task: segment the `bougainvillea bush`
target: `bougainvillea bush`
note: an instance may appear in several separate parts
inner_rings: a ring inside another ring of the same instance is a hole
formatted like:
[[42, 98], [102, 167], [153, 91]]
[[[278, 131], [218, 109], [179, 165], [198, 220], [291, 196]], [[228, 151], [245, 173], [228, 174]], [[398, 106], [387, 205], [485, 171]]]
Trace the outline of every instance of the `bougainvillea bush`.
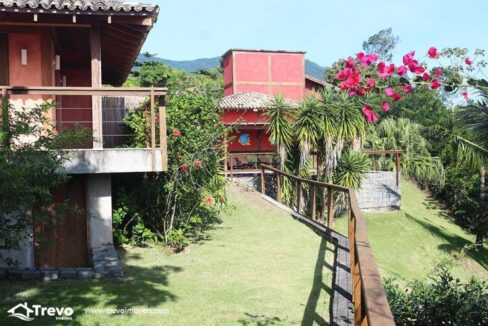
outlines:
[[362, 98], [362, 111], [368, 123], [378, 122], [378, 112], [388, 112], [393, 104], [406, 98], [418, 88], [427, 87], [433, 91], [443, 91], [458, 94], [465, 100], [469, 99], [468, 89], [474, 87], [486, 87], [486, 81], [475, 77], [480, 72], [482, 68], [486, 67], [486, 63], [483, 59], [485, 51], [475, 50], [471, 57], [466, 49], [445, 49], [441, 52], [434, 47], [430, 47], [425, 56], [417, 58], [415, 51], [411, 51], [403, 56], [400, 64], [379, 61], [378, 55], [371, 53], [367, 54], [362, 52], [357, 53], [355, 57], [349, 57], [343, 61], [343, 69], [336, 74], [334, 83], [342, 90], [348, 92], [349, 96], [357, 96]]
[[[195, 94], [190, 91], [178, 91], [178, 94], [170, 94], [166, 103], [168, 131], [168, 171], [163, 173], [147, 173], [141, 183], [133, 183], [123, 190], [124, 196], [118, 196], [114, 215], [117, 215], [117, 229], [116, 239], [120, 242], [131, 242], [137, 244], [151, 242], [163, 241], [176, 250], [182, 250], [188, 242], [188, 236], [215, 222], [226, 201], [225, 192], [225, 180], [222, 173], [224, 154], [222, 141], [227, 133], [226, 128], [220, 123], [220, 113], [212, 96], [203, 94]], [[145, 147], [149, 129], [148, 109], [147, 104], [140, 109], [130, 114], [126, 119], [126, 123], [134, 132], [134, 146]]]

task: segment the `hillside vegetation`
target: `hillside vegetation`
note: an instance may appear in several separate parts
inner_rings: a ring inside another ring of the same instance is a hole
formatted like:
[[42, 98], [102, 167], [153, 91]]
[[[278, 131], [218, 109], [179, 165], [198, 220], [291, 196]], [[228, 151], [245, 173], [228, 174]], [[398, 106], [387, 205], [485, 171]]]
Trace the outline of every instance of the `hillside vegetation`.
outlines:
[[[453, 274], [463, 279], [467, 279], [472, 275], [482, 278], [488, 278], [488, 245], [478, 250], [471, 250], [463, 254], [464, 249], [473, 244], [474, 236], [468, 233], [452, 222], [446, 212], [438, 207], [437, 203], [433, 201], [413, 183], [402, 180], [402, 203], [400, 211], [387, 213], [366, 213], [368, 236], [376, 261], [383, 275], [397, 278], [407, 281], [417, 279], [421, 280], [430, 275], [439, 263], [446, 263], [450, 265]], [[336, 229], [346, 235], [347, 229], [347, 219], [340, 217], [336, 222]]]

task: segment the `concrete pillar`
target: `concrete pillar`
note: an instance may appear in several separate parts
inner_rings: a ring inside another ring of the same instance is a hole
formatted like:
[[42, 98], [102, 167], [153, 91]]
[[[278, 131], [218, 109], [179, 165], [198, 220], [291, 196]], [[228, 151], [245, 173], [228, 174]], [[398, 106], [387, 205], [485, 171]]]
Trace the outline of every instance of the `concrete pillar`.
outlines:
[[111, 174], [91, 174], [86, 176], [86, 208], [88, 215], [88, 242], [89, 249], [108, 244], [113, 244], [112, 225], [112, 204], [111, 181]]

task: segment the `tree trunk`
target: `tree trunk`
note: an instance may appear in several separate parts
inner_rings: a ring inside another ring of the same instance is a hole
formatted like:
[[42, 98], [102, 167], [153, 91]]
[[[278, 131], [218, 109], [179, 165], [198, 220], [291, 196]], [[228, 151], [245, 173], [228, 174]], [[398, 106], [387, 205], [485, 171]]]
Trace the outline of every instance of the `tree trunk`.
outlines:
[[477, 234], [476, 236], [475, 243], [476, 245], [481, 246], [483, 245], [484, 237], [482, 234]]

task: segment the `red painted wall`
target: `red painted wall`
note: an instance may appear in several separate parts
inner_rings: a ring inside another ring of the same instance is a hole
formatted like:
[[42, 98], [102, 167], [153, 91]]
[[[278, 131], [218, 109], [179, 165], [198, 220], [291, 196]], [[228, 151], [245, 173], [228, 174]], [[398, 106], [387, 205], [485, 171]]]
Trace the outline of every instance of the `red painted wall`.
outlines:
[[305, 82], [304, 53], [273, 52], [251, 51], [229, 51], [223, 58], [224, 81], [225, 87], [224, 94], [227, 96], [235, 93], [251, 91], [272, 95], [283, 95], [284, 97], [296, 100], [301, 100], [304, 95]]
[[226, 124], [250, 123], [264, 123], [268, 121], [261, 111], [245, 110], [226, 110], [222, 116], [220, 120]]
[[[223, 60], [224, 85], [224, 95], [228, 96], [236, 93], [249, 91], [272, 95], [281, 95], [289, 99], [300, 100], [305, 96], [305, 78], [304, 53], [269, 52], [259, 51], [236, 51], [225, 53]], [[275, 146], [270, 143], [264, 127], [249, 130], [244, 126], [240, 126], [235, 137], [240, 133], [249, 133], [252, 143], [248, 146], [240, 145], [237, 137], [228, 147], [228, 151], [265, 151], [274, 150]], [[253, 111], [231, 110], [226, 110], [222, 116], [222, 122], [229, 124], [241, 122], [254, 123], [262, 123], [267, 121], [262, 114]]]
[[[264, 129], [247, 129], [244, 127], [238, 130], [233, 132], [230, 137], [234, 138], [231, 143], [228, 147], [228, 152], [242, 152], [271, 151], [275, 150], [275, 146], [270, 143], [269, 138], [266, 133]], [[250, 145], [246, 146], [239, 143], [239, 136], [242, 134], [248, 134], [250, 139]]]
[[319, 91], [320, 90], [324, 88], [324, 86], [309, 79], [306, 79], [305, 82], [305, 96], [307, 96], [307, 97], [313, 94], [317, 94]]

